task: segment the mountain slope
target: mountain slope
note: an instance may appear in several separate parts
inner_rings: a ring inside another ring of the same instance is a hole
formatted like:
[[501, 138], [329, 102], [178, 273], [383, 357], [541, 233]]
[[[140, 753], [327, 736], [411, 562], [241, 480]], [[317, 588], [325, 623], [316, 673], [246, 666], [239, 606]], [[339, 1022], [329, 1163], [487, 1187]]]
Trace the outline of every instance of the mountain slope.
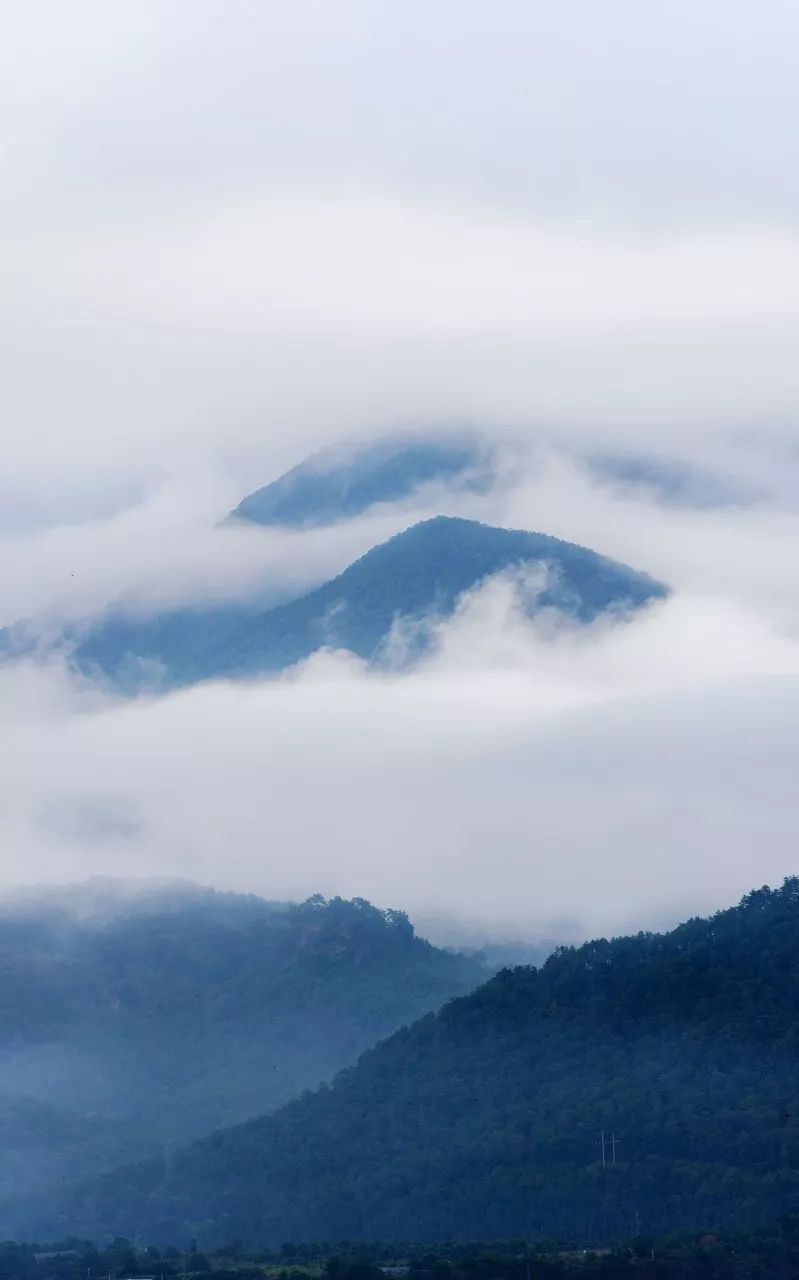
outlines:
[[[183, 672], [199, 659], [212, 643], [219, 643], [235, 629], [262, 613], [267, 606], [263, 597], [213, 606], [183, 607], [146, 615], [132, 613], [119, 606], [112, 607], [90, 623], [67, 629], [58, 637], [58, 647], [68, 651], [72, 668], [88, 678], [108, 680], [118, 692], [133, 694], [142, 691], [163, 691], [183, 683]], [[24, 652], [31, 645], [22, 633], [16, 647]]]
[[638, 495], [651, 498], [670, 506], [706, 509], [728, 506], [749, 505], [761, 496], [754, 484], [747, 484], [724, 473], [664, 456], [606, 451], [582, 456], [582, 463], [592, 478], [624, 495]]
[[[78, 1145], [87, 1120], [98, 1167], [128, 1162], [135, 1150], [153, 1150], [272, 1108], [331, 1075], [375, 1041], [457, 993], [473, 988], [486, 973], [480, 958], [447, 953], [420, 939], [402, 913], [380, 911], [364, 901], [311, 899], [297, 906], [179, 886], [129, 898], [118, 890], [91, 886], [3, 907], [0, 918], [0, 1094], [68, 1112]], [[62, 1122], [33, 1108], [31, 1126], [53, 1133], [53, 1157], [48, 1167], [45, 1142], [37, 1145], [39, 1199], [61, 1168]], [[9, 1184], [26, 1132], [24, 1108], [14, 1114], [14, 1139], [0, 1148], [0, 1190]], [[146, 1148], [129, 1143], [130, 1125], [135, 1125]], [[38, 1201], [31, 1190], [29, 1208]]]
[[74, 907], [6, 913], [0, 934], [0, 1091], [26, 1091], [61, 1106], [157, 1124], [177, 1138], [275, 1105], [330, 1074], [380, 1036], [478, 982], [484, 973], [480, 959], [444, 952], [418, 937], [404, 914], [380, 911], [365, 901], [315, 898], [301, 904], [270, 903], [252, 896], [216, 893], [186, 886], [76, 917]]
[[399, 437], [349, 449], [330, 449], [311, 456], [276, 480], [245, 497], [229, 517], [268, 526], [309, 527], [330, 524], [362, 514], [377, 504], [403, 500], [423, 485], [438, 482], [478, 487], [485, 483], [487, 474], [486, 461], [475, 439], [464, 437], [429, 439]]
[[157, 1131], [150, 1131], [136, 1123], [112, 1120], [96, 1115], [85, 1115], [21, 1095], [0, 1095], [0, 1221], [6, 1229], [14, 1224], [3, 1218], [3, 1206], [21, 1201], [31, 1205], [42, 1201], [69, 1178], [97, 1176], [100, 1172], [137, 1158], [142, 1159], [161, 1149]]
[[248, 621], [229, 635], [222, 644], [211, 647], [194, 669], [195, 678], [281, 670], [325, 646], [344, 648], [366, 659], [374, 659], [399, 618], [421, 619], [431, 613], [443, 618], [452, 613], [459, 597], [490, 575], [516, 566], [540, 562], [550, 568], [553, 578], [536, 603], [538, 607], [555, 606], [585, 622], [612, 606], [638, 606], [665, 594], [665, 588], [651, 578], [576, 545], [542, 534], [492, 527], [464, 519], [440, 516], [418, 524], [368, 552], [336, 578], [304, 596]]
[[[322, 1239], [432, 1239], [555, 1236], [597, 1240], [629, 1232], [636, 1221], [646, 1234], [686, 1227], [756, 1223], [799, 1208], [799, 880], [791, 879], [780, 890], [756, 890], [734, 909], [688, 923], [665, 935], [643, 934], [559, 951], [542, 968], [509, 970], [367, 1053], [330, 1086], [290, 1104], [275, 1114], [217, 1134], [179, 1152], [169, 1168], [156, 1161], [73, 1193], [58, 1220], [58, 1230], [85, 1234], [132, 1232], [163, 1240], [195, 1235], [208, 1244], [236, 1237], [250, 1242]], [[608, 1141], [602, 1166], [599, 1136], [616, 1135], [616, 1161]]]
[[[337, 577], [301, 597], [267, 608], [256, 600], [216, 607], [172, 610], [149, 618], [138, 618], [117, 607], [86, 627], [73, 627], [62, 634], [55, 647], [66, 645], [72, 667], [85, 676], [108, 679], [122, 692], [169, 689], [220, 676], [235, 677], [281, 671], [324, 647], [344, 648], [370, 661], [377, 659], [399, 619], [413, 624], [451, 616], [461, 595], [495, 573], [533, 563], [545, 565], [551, 580], [529, 608], [554, 607], [584, 622], [613, 607], [635, 608], [666, 594], [666, 588], [652, 578], [587, 549], [543, 534], [494, 527], [459, 518], [441, 516], [419, 523], [369, 551]], [[10, 658], [38, 651], [33, 632], [22, 625], [0, 632], [0, 656]], [[405, 659], [420, 655], [428, 640], [420, 626], [405, 649]], [[41, 650], [44, 656], [54, 648], [52, 641]]]
[[[143, 613], [118, 600], [101, 615], [62, 625], [51, 619], [22, 620], [0, 630], [0, 661], [26, 657], [45, 658], [65, 652], [73, 669], [90, 678], [108, 681], [122, 693], [161, 691], [185, 684], [205, 652], [247, 621], [263, 614], [278, 602], [262, 589], [254, 598], [211, 605], [191, 605]], [[491, 480], [491, 462], [487, 451], [473, 436], [462, 434], [428, 438], [401, 436], [348, 449], [337, 447], [315, 454], [267, 486], [244, 498], [228, 519], [267, 526], [318, 527], [358, 516], [376, 504], [403, 501], [423, 486], [436, 482], [457, 490], [480, 490]]]

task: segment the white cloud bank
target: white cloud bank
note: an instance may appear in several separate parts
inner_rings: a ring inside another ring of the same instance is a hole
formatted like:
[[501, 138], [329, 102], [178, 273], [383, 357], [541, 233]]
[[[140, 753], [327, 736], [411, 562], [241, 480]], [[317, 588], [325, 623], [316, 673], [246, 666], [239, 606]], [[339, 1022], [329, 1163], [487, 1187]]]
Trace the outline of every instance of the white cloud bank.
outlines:
[[778, 431], [796, 445], [797, 243], [796, 8], [786, 2], [679, 4], [643, 7], [634, 0], [612, 0], [599, 11], [577, 0], [557, 5], [508, 0], [491, 16], [480, 3], [382, 5], [365, 0], [252, 5], [248, 0], [168, 6], [153, 1], [31, 6], [12, 0], [0, 18], [0, 104], [6, 125], [2, 158], [8, 195], [0, 214], [3, 278], [0, 335], [6, 360], [0, 501], [3, 528], [52, 523], [111, 511], [167, 480], [215, 481], [220, 494], [254, 487], [319, 443], [404, 422], [475, 420], [494, 428], [553, 427], [695, 449], [691, 434]]
[[796, 811], [794, 764], [799, 746], [799, 642], [776, 633], [757, 613], [679, 595], [627, 624], [597, 623], [593, 634], [526, 622], [516, 609], [511, 582], [499, 578], [465, 602], [454, 621], [442, 627], [437, 653], [413, 676], [393, 677], [368, 672], [346, 655], [319, 656], [282, 680], [202, 687], [156, 701], [109, 703], [65, 687], [57, 671], [4, 673], [2, 841], [13, 854], [2, 871], [6, 883], [103, 873], [180, 875], [273, 896], [301, 897], [313, 892], [360, 894], [430, 916], [438, 912], [481, 924], [486, 932], [565, 936], [657, 924], [731, 901], [750, 886], [791, 872]]

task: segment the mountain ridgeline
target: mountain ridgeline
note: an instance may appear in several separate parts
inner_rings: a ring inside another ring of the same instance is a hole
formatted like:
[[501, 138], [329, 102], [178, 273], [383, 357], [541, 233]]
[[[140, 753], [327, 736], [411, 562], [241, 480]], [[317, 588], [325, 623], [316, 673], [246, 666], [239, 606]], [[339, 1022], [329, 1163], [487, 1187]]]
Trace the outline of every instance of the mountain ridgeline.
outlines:
[[[442, 516], [421, 522], [372, 550], [334, 579], [306, 595], [246, 622], [201, 658], [195, 677], [238, 676], [284, 669], [323, 647], [345, 649], [371, 662], [379, 659], [397, 621], [416, 622], [450, 617], [463, 594], [496, 573], [526, 565], [541, 564], [550, 577], [530, 609], [553, 608], [584, 622], [613, 607], [636, 608], [665, 594], [665, 588], [651, 578], [586, 549], [546, 535], [486, 526], [474, 521]], [[416, 655], [424, 648], [424, 631], [417, 633]]]
[[[128, 694], [164, 691], [210, 679], [276, 674], [323, 648], [346, 649], [370, 662], [385, 661], [390, 649], [395, 666], [400, 648], [405, 666], [424, 653], [431, 634], [426, 624], [450, 617], [463, 594], [500, 572], [534, 564], [544, 566], [550, 581], [538, 600], [529, 602], [529, 609], [551, 606], [583, 622], [610, 608], [636, 608], [667, 593], [664, 586], [645, 575], [582, 547], [542, 534], [489, 526], [470, 520], [442, 515], [420, 522], [371, 550], [337, 576], [298, 597], [265, 583], [248, 598], [220, 603], [199, 603], [147, 613], [122, 602], [112, 603], [101, 615], [59, 625], [52, 620], [22, 620], [0, 632], [0, 654], [7, 659], [65, 654], [73, 670]], [[462, 436], [439, 440], [398, 438], [314, 456], [243, 500], [225, 522], [229, 528], [243, 525], [300, 529], [325, 526], [362, 515], [379, 504], [402, 522], [402, 501], [425, 493], [428, 503], [491, 488], [496, 459], [473, 438]], [[390, 644], [398, 623], [403, 630], [403, 645]]]
[[232, 1239], [258, 1243], [345, 1239], [480, 1239], [545, 1236], [595, 1241], [625, 1234], [762, 1223], [799, 1210], [799, 879], [790, 879], [780, 889], [752, 891], [737, 907], [659, 935], [648, 933], [559, 950], [542, 967], [509, 970], [372, 1049], [332, 1083], [266, 1117], [215, 1134], [175, 1153], [71, 1190], [48, 1224], [52, 1233], [99, 1237], [138, 1233], [152, 1241], [197, 1238], [208, 1247]]
[[379, 910], [363, 900], [313, 898], [302, 904], [271, 903], [252, 896], [217, 893], [183, 885], [126, 896], [116, 886], [94, 884], [0, 909], [0, 1232], [15, 1234], [20, 1199], [26, 1212], [39, 1213], [57, 1181], [131, 1161], [210, 1130], [272, 1109], [352, 1062], [364, 1048], [485, 978], [482, 959], [442, 951], [417, 936], [403, 913]]
[[461, 518], [440, 516], [423, 521], [374, 548], [332, 580], [298, 598], [263, 610], [253, 603], [203, 610], [182, 609], [142, 620], [116, 610], [72, 637], [71, 662], [84, 676], [104, 676], [128, 692], [156, 681], [165, 689], [216, 678], [236, 678], [280, 672], [324, 648], [345, 649], [370, 662], [385, 661], [396, 625], [406, 625], [402, 659], [406, 665], [424, 654], [431, 632], [424, 625], [451, 617], [463, 595], [496, 574], [536, 565], [546, 571], [547, 583], [527, 604], [529, 614], [550, 607], [579, 622], [589, 622], [607, 609], [634, 610], [668, 594], [664, 586], [647, 575], [577, 545], [543, 534], [493, 527]]
[[327, 525], [361, 515], [379, 504], [394, 503], [412, 497], [422, 486], [435, 484], [474, 490], [485, 488], [490, 481], [492, 470], [491, 459], [473, 436], [458, 435], [440, 439], [397, 437], [347, 449], [333, 448], [311, 456], [274, 481], [244, 498], [229, 517], [262, 525], [297, 528]]
[[126, 687], [135, 687], [137, 676], [148, 677], [158, 662], [165, 686], [186, 685], [216, 678], [239, 678], [280, 672], [324, 648], [346, 650], [371, 663], [397, 659], [390, 643], [396, 627], [402, 625], [401, 662], [407, 666], [426, 652], [431, 635], [427, 624], [451, 617], [463, 595], [497, 573], [535, 565], [543, 568], [549, 581], [528, 603], [528, 613], [551, 607], [582, 623], [609, 609], [636, 609], [665, 595], [667, 589], [651, 577], [576, 545], [542, 534], [493, 527], [460, 518], [442, 516], [423, 521], [369, 551], [337, 577], [301, 597], [260, 612], [250, 607], [200, 614], [184, 611], [145, 624], [113, 615], [90, 628], [73, 650], [73, 661], [84, 675], [104, 674]]

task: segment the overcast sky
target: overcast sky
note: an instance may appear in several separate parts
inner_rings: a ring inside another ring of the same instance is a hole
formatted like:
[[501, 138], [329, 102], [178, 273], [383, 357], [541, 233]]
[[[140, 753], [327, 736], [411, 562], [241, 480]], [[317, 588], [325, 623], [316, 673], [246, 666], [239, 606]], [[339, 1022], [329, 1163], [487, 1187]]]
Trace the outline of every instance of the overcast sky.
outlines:
[[[321, 659], [283, 683], [209, 689], [124, 706], [72, 685], [59, 670], [0, 673], [4, 882], [95, 873], [172, 872], [276, 895], [339, 891], [515, 930], [632, 927], [729, 902], [751, 885], [792, 872], [796, 809], [791, 778], [799, 747], [799, 594], [794, 551], [799, 535], [799, 265], [798, 8], [789, 0], [652, 0], [311, 2], [10, 0], [0, 8], [2, 456], [0, 480], [0, 623], [37, 613], [80, 614], [126, 594], [155, 604], [317, 582], [412, 519], [444, 509], [575, 539], [659, 575], [675, 589], [672, 600], [637, 623], [586, 639], [535, 632], [517, 616], [509, 583], [487, 588], [451, 623], [427, 669], [406, 680], [372, 676], [345, 658]], [[475, 425], [513, 457], [513, 483], [469, 506], [436, 491], [394, 513], [380, 511], [325, 534], [278, 536], [215, 527], [242, 496], [323, 443], [456, 422]], [[611, 449], [681, 460], [701, 477], [683, 505], [591, 480], [579, 461], [586, 452]], [[702, 486], [736, 500], [703, 502]]]

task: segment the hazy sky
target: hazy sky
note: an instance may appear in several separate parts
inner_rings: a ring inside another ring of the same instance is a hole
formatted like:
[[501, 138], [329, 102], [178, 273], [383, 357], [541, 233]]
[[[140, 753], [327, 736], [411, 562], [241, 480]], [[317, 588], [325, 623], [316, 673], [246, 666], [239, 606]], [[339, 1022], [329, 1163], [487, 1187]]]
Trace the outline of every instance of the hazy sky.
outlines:
[[[799, 585], [794, 564], [799, 526], [799, 163], [796, 4], [615, 0], [273, 3], [263, 0], [7, 4], [0, 9], [2, 456], [0, 483], [0, 619], [91, 611], [124, 594], [155, 604], [320, 580], [410, 520], [445, 508], [576, 539], [665, 578], [675, 597], [640, 622], [586, 638], [533, 631], [518, 617], [508, 583], [489, 585], [448, 628], [429, 667], [406, 680], [373, 677], [345, 658], [321, 659], [287, 681], [117, 705], [49, 670], [0, 673], [1, 825], [7, 883], [104, 871], [178, 873], [276, 895], [339, 891], [514, 928], [616, 928], [729, 901], [751, 885], [795, 870]], [[469, 506], [432, 491], [399, 512], [377, 512], [327, 534], [273, 535], [214, 527], [241, 496], [321, 444], [395, 429], [471, 423], [510, 452], [513, 483]], [[606, 449], [668, 456], [700, 469], [688, 504], [592, 481], [579, 458]], [[738, 497], [720, 506], [701, 501], [703, 484]]]

